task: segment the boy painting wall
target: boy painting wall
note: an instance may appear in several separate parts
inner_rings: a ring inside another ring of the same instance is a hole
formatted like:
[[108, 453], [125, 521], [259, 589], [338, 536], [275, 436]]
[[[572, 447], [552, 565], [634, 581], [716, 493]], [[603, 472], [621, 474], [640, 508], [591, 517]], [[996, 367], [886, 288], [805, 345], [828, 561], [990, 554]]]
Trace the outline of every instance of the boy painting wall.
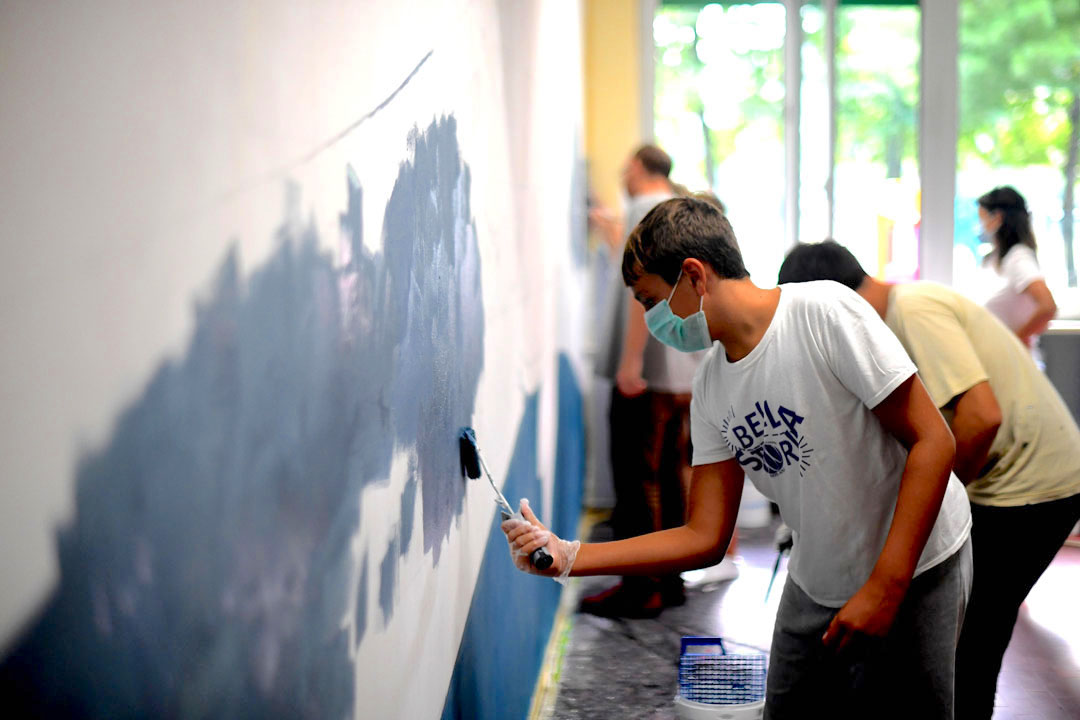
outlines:
[[662, 202], [645, 217], [630, 236], [623, 260], [624, 279], [645, 308], [649, 332], [665, 343], [688, 352], [712, 347], [695, 376], [691, 410], [694, 465], [688, 522], [680, 527], [611, 543], [585, 544], [558, 539], [541, 525], [523, 500], [524, 520], [503, 523], [517, 568], [535, 573], [526, 556], [542, 545], [555, 557], [549, 576], [674, 572], [715, 564], [722, 556], [734, 529], [744, 475], [779, 506], [784, 520], [794, 530], [794, 546], [773, 635], [765, 717], [952, 717], [954, 650], [971, 582], [970, 513], [961, 483], [950, 475], [954, 457], [953, 437], [896, 337], [855, 293], [832, 282], [762, 290], [749, 279], [728, 220], [712, 205], [690, 197]]
[[1034, 362], [1025, 344], [988, 310], [947, 287], [925, 281], [898, 285], [871, 279], [848, 249], [833, 241], [798, 246], [789, 253], [780, 270], [780, 283], [831, 279], [857, 291], [885, 321], [911, 355], [934, 402], [942, 410], [956, 437], [955, 474], [966, 484], [973, 515], [974, 584], [957, 649], [957, 718], [989, 720], [993, 712], [997, 676], [1022, 602], [1055, 555], [1080, 517], [1080, 431], [1059, 394]]

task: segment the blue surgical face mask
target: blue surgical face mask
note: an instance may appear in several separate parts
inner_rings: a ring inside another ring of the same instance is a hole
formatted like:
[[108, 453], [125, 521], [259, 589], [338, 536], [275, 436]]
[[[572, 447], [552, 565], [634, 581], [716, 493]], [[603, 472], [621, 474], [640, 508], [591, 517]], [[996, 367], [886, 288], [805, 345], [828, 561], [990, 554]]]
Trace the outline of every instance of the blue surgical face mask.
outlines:
[[703, 295], [699, 307], [699, 311], [685, 318], [678, 317], [671, 309], [669, 302], [677, 287], [682, 275], [681, 269], [679, 275], [668, 299], [663, 300], [645, 313], [646, 324], [653, 337], [664, 344], [682, 352], [695, 352], [711, 347], [712, 342], [703, 308]]

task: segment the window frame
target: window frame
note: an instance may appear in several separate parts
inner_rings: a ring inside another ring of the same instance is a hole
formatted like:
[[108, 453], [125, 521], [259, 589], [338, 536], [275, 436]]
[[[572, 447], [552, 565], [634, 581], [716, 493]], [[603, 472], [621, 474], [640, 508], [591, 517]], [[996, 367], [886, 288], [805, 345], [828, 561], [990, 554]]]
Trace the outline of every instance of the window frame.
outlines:
[[[834, 186], [836, 147], [836, 11], [839, 5], [894, 6], [920, 6], [920, 28], [918, 154], [921, 200], [918, 258], [920, 278], [951, 285], [957, 161], [958, 111], [958, 62], [959, 0], [936, 0], [924, 3], [913, 0], [863, 0], [854, 3], [841, 0], [819, 0], [826, 14], [825, 39], [829, 100], [829, 164], [826, 187], [828, 207], [827, 226], [832, 235], [835, 211]], [[801, 84], [802, 80], [801, 51], [803, 39], [800, 13], [804, 0], [781, 0], [787, 13], [784, 52], [785, 103], [784, 118], [785, 167], [784, 208], [785, 247], [794, 247], [799, 238]], [[651, 141], [654, 131], [655, 78], [652, 21], [660, 6], [702, 7], [708, 3], [698, 0], [639, 0], [642, 23], [642, 52], [641, 115], [642, 123]], [[768, 0], [744, 0], [745, 5]]]

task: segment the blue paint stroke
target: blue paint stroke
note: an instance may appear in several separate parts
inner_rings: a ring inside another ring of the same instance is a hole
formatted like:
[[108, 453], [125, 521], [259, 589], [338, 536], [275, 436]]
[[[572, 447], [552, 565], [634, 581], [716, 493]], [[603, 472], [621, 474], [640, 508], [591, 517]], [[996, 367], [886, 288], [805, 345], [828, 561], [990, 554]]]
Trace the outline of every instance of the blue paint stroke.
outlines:
[[380, 606], [392, 610], [398, 556], [406, 549], [419, 502], [423, 502], [424, 547], [437, 559], [465, 495], [456, 446], [457, 428], [470, 423], [482, 361], [484, 319], [480, 290], [480, 263], [469, 201], [469, 172], [459, 156], [455, 120], [447, 116], [408, 136], [414, 160], [402, 163], [386, 211], [382, 253], [367, 252], [362, 239], [362, 190], [350, 170], [338, 263], [322, 251], [314, 226], [302, 222], [298, 188], [289, 186], [275, 253], [243, 281], [235, 251], [225, 256], [208, 297], [195, 306], [195, 330], [183, 357], [163, 363], [136, 401], [121, 414], [105, 447], [80, 459], [75, 482], [74, 520], [58, 534], [60, 586], [0, 663], [0, 691], [8, 716], [125, 717], [350, 718], [355, 700], [355, 672], [343, 619], [352, 615], [357, 639], [367, 630], [368, 557], [361, 558], [359, 588], [352, 549], [365, 485], [386, 481], [395, 451], [412, 454], [396, 536], [376, 539], [389, 558], [378, 569]]
[[[557, 608], [561, 587], [549, 579], [524, 575], [511, 564], [505, 537], [495, 524], [489, 537], [455, 666], [442, 711], [441, 720], [513, 720], [526, 718]], [[541, 507], [541, 489], [537, 473], [538, 393], [529, 396], [519, 428], [503, 492], [514, 504], [521, 497], [530, 497], [540, 518], [551, 523], [552, 529], [563, 538], [574, 538], [577, 534], [585, 467], [582, 395], [567, 357], [559, 355], [559, 398], [554, 509]]]
[[415, 520], [415, 514], [416, 496], [418, 489], [417, 471], [414, 457], [410, 459], [409, 477], [403, 490], [401, 500], [402, 514], [400, 524], [400, 531], [399, 535], [401, 546], [401, 554], [405, 556], [408, 552]]
[[380, 565], [380, 577], [379, 604], [383, 614], [384, 624], [388, 623], [392, 615], [397, 587], [397, 581], [398, 559], [400, 554], [400, 543], [399, 536], [395, 535], [387, 546], [386, 551]]
[[433, 553], [437, 564], [442, 541], [448, 536], [453, 519], [462, 512], [465, 486], [461, 479], [457, 429], [471, 421], [475, 391], [483, 364], [483, 317], [479, 259], [469, 203], [471, 180], [469, 169], [461, 162], [456, 137], [456, 121], [451, 116], [422, 134], [415, 132], [408, 138], [415, 151], [412, 163], [402, 163], [383, 218], [385, 260], [390, 281], [381, 288], [378, 320], [394, 333], [386, 343], [394, 345], [393, 378], [386, 401], [394, 408], [394, 435], [398, 444], [415, 444], [417, 467], [422, 486], [424, 551]]

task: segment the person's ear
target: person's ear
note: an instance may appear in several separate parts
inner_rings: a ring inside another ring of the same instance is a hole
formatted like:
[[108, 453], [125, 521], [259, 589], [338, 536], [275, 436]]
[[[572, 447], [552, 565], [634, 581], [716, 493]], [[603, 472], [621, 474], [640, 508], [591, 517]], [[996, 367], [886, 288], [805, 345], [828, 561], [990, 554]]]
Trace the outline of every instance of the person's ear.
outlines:
[[688, 258], [683, 261], [682, 268], [683, 274], [687, 276], [692, 287], [696, 293], [700, 296], [704, 295], [706, 283], [706, 272], [704, 264], [701, 261], [694, 258]]

